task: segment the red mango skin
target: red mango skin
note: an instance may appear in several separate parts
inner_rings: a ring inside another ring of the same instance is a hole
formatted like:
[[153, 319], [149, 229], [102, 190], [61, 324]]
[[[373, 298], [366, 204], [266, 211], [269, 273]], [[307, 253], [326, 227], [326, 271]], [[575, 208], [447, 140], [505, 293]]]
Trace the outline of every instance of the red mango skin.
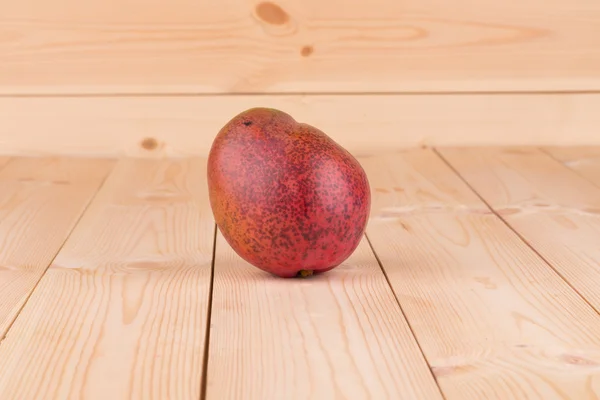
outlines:
[[283, 278], [291, 278], [303, 273], [322, 273], [337, 267], [354, 252], [364, 234], [371, 207], [371, 194], [367, 176], [358, 161], [347, 151], [315, 127], [295, 121], [289, 114], [275, 109], [253, 108], [238, 114], [219, 131], [209, 152], [207, 173], [210, 203], [217, 226], [227, 242], [240, 257], [256, 267]]

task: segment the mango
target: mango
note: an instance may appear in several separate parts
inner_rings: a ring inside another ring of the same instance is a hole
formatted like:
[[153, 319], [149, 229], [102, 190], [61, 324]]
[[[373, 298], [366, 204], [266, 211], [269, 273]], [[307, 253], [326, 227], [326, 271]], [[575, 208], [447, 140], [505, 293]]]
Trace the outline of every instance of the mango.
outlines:
[[240, 257], [255, 267], [281, 278], [304, 277], [329, 271], [343, 263], [355, 251], [364, 233], [371, 208], [371, 192], [366, 174], [359, 162], [347, 151], [323, 132], [310, 125], [298, 122], [290, 115], [277, 109], [258, 107], [241, 112], [225, 124], [216, 135], [209, 152], [207, 173], [210, 204], [217, 227], [227, 242]]

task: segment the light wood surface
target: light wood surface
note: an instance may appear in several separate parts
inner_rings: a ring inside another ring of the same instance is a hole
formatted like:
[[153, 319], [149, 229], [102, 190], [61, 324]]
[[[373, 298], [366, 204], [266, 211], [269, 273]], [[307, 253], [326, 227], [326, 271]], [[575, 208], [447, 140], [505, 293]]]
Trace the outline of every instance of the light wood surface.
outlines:
[[[118, 164], [44, 277], [0, 347], [0, 399], [169, 399], [196, 400], [200, 398], [210, 281], [214, 226], [207, 200], [205, 159], [189, 159], [180, 161], [124, 160]], [[63, 204], [55, 213], [72, 209], [63, 197]]]
[[[417, 150], [387, 157], [377, 156], [379, 164], [364, 162], [372, 183], [377, 207], [386, 207], [385, 211], [374, 210], [367, 233], [427, 359], [447, 400], [486, 399], [595, 399], [600, 392], [598, 369], [600, 362], [600, 315], [587, 303], [497, 217], [484, 207], [473, 192], [430, 150]], [[480, 169], [472, 168], [473, 174], [480, 173]], [[401, 165], [396, 158], [404, 158]]]
[[[45, 158], [17, 158], [8, 163], [8, 158], [0, 158], [0, 342], [8, 330], [29, 296], [89, 203], [112, 166], [112, 161], [89, 159]], [[4, 374], [0, 373], [0, 383]]]
[[207, 395], [208, 399], [398, 399], [442, 399], [439, 390], [386, 280], [366, 240], [362, 241], [354, 254], [341, 266], [327, 274], [308, 280], [281, 280], [261, 271], [240, 259], [219, 234], [216, 248], [214, 289], [211, 323]]
[[[408, 149], [358, 157], [371, 181], [373, 206], [365, 240], [341, 267], [306, 280], [275, 278], [243, 262], [216, 232], [207, 196], [206, 157], [109, 159], [12, 157], [0, 171], [0, 305], [15, 304], [0, 336], [0, 399], [36, 400], [225, 399], [308, 399], [317, 398], [427, 400], [576, 400], [600, 398], [600, 285], [599, 219], [600, 189], [590, 176], [563, 163], [593, 157], [597, 150], [520, 147]], [[20, 271], [30, 285], [3, 286], [5, 276], [12, 283]]]
[[600, 311], [600, 248], [598, 244], [600, 237], [600, 188], [539, 150], [512, 148], [486, 149], [476, 148], [472, 149], [446, 149], [441, 151], [444, 156], [482, 197], [496, 209], [511, 226], [564, 276], [596, 309]]
[[544, 95], [479, 95], [424, 95], [258, 96], [142, 97], [64, 97], [0, 98], [0, 154], [47, 154], [160, 156], [206, 155], [218, 130], [237, 113], [256, 106], [275, 107], [287, 112], [299, 120], [313, 125], [325, 132], [354, 154], [363, 155], [389, 151], [395, 148], [424, 145], [504, 145], [508, 143], [521, 145], [593, 143], [600, 144], [597, 128], [600, 124], [600, 94]]
[[591, 182], [599, 186], [600, 186], [600, 146], [572, 146], [566, 147], [553, 146], [543, 148], [544, 151], [554, 158], [559, 161], [572, 170], [577, 172]]
[[471, 91], [509, 90], [600, 90], [600, 3], [594, 0], [510, 0], [506, 2], [457, 0], [450, 2], [438, 0], [377, 0], [370, 2], [335, 0], [226, 1], [158, 0], [105, 1], [27, 0], [21, 2], [2, 0], [0, 24], [0, 93], [145, 93], [320, 92]]

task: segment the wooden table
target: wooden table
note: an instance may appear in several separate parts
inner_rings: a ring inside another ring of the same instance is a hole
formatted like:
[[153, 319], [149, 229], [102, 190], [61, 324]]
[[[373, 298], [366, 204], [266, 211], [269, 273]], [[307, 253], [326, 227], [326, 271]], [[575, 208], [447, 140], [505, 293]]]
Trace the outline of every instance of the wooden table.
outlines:
[[273, 277], [241, 261], [216, 230], [207, 197], [206, 158], [109, 159], [36, 157], [3, 158], [0, 162], [0, 350], [0, 400], [60, 399], [285, 400], [300, 399], [455, 400], [600, 399], [600, 148], [476, 148], [420, 148], [359, 158], [370, 178], [373, 196], [372, 213], [366, 236], [354, 254], [340, 267], [320, 277], [286, 280]]

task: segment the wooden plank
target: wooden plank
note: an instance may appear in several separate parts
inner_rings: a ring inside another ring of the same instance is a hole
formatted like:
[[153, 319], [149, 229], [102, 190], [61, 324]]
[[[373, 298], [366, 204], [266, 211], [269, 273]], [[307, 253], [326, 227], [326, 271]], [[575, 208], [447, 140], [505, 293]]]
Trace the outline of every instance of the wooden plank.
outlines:
[[442, 399], [439, 390], [378, 264], [367, 242], [363, 239], [355, 253], [342, 265], [328, 273], [305, 280], [287, 280], [276, 278], [253, 267], [236, 255], [219, 233], [216, 250], [215, 273], [208, 370], [207, 399], [359, 399]]
[[600, 147], [596, 146], [552, 146], [543, 148], [544, 151], [562, 163], [569, 168], [577, 172], [591, 182], [600, 186]]
[[260, 106], [275, 107], [292, 114], [295, 118], [320, 128], [353, 153], [361, 155], [387, 151], [391, 148], [424, 145], [507, 145], [600, 143], [597, 128], [600, 124], [600, 94], [530, 95], [479, 95], [406, 95], [240, 96], [152, 97], [0, 98], [0, 148], [3, 153], [24, 154], [54, 154], [160, 156], [206, 155], [218, 130], [232, 117], [245, 109]]
[[4, 0], [2, 6], [0, 53], [0, 93], [192, 93], [337, 92], [579, 90], [600, 90], [600, 3], [594, 0], [512, 0], [508, 2], [456, 0], [452, 2], [436, 0], [377, 0], [370, 2], [336, 0], [226, 1], [161, 0], [141, 1], [98, 0], [81, 2], [30, 0], [19, 2]]
[[110, 170], [113, 161], [93, 159], [44, 158], [16, 158], [6, 165], [7, 159], [0, 159], [0, 165], [5, 165], [0, 170], [0, 339], [1, 341], [29, 296], [55, 256]]
[[367, 229], [367, 233], [399, 299], [406, 316], [447, 400], [514, 399], [554, 400], [596, 398], [600, 393], [598, 369], [600, 362], [600, 316], [498, 218], [490, 212], [467, 186], [430, 150], [419, 150], [378, 158], [360, 158], [368, 172], [377, 204]]
[[206, 160], [201, 158], [170, 161], [124, 159], [120, 162], [70, 237], [0, 346], [0, 399], [142, 399], [150, 398], [196, 400], [200, 397], [214, 230], [208, 203], [206, 181]]
[[537, 149], [508, 148], [504, 149], [446, 149], [441, 152], [448, 160], [487, 202], [545, 258], [600, 312], [600, 274], [600, 250], [597, 243], [600, 238], [600, 188]]

